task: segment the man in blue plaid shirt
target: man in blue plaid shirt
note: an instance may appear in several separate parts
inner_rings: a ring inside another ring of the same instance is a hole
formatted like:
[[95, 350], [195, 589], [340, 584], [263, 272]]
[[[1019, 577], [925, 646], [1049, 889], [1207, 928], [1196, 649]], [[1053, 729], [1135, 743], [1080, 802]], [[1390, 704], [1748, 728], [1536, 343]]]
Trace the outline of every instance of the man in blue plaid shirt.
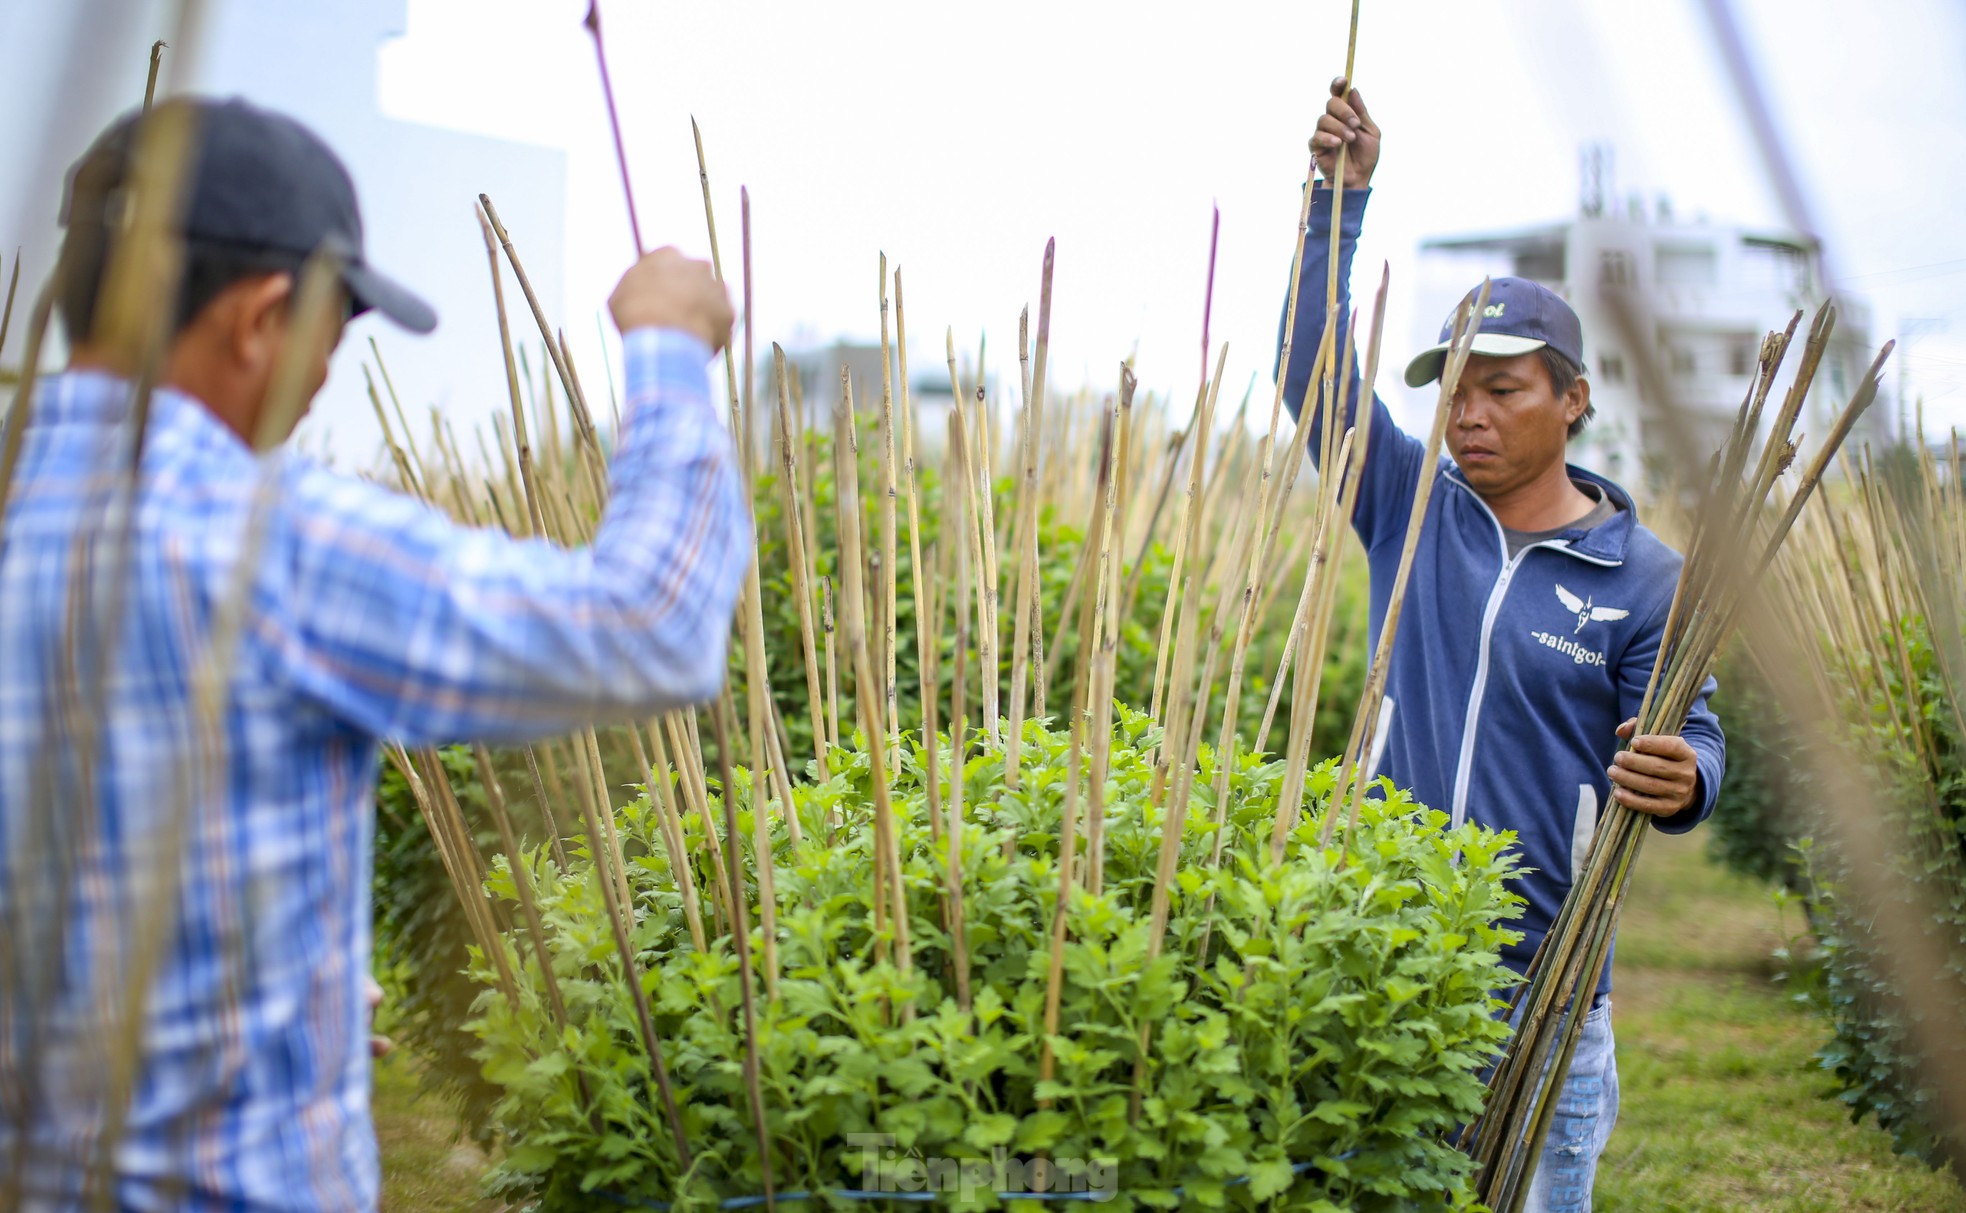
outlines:
[[[69, 183], [58, 303], [74, 359], [11, 418], [23, 441], [0, 535], [0, 1209], [372, 1210], [378, 1205], [378, 1163], [370, 1118], [367, 1006], [372, 818], [379, 738], [413, 744], [542, 738], [600, 720], [646, 716], [713, 696], [724, 675], [727, 630], [753, 543], [732, 447], [710, 400], [704, 365], [730, 335], [730, 304], [707, 266], [664, 249], [632, 266], [609, 302], [626, 350], [624, 427], [610, 468], [611, 500], [591, 548], [576, 551], [464, 527], [392, 491], [283, 456], [261, 547], [246, 542], [260, 466], [249, 447], [282, 349], [302, 350], [317, 391], [344, 320], [371, 308], [418, 332], [436, 323], [428, 306], [365, 262], [353, 186], [331, 151], [297, 123], [238, 102], [192, 102], [199, 132], [185, 211], [186, 269], [154, 395], [131, 514], [121, 497], [134, 369], [92, 332], [103, 268], [123, 226], [134, 122], [116, 124], [84, 155]], [[219, 735], [197, 729], [192, 688], [221, 604], [249, 554], [244, 620], [225, 686]], [[304, 257], [330, 240], [344, 253], [343, 308], [322, 333], [294, 332], [288, 312]]]

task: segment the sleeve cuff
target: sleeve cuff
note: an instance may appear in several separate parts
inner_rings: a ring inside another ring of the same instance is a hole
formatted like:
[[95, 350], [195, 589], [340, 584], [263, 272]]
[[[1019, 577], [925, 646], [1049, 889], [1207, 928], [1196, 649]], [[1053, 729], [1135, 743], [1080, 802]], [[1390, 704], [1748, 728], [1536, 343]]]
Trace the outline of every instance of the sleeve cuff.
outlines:
[[1692, 802], [1684, 810], [1667, 817], [1653, 817], [1652, 826], [1661, 833], [1676, 835], [1689, 832], [1704, 820], [1711, 811], [1707, 777], [1703, 770], [1696, 775], [1696, 787]]
[[[1355, 240], [1361, 232], [1363, 214], [1371, 194], [1371, 187], [1354, 189], [1349, 188], [1344, 191], [1341, 236]], [[1312, 193], [1312, 203], [1308, 226], [1310, 235], [1329, 238], [1334, 191], [1321, 183]]]
[[632, 365], [638, 361], [667, 362], [688, 362], [699, 368], [705, 366], [713, 356], [713, 351], [699, 338], [682, 330], [645, 327], [631, 330], [622, 336], [624, 361]]

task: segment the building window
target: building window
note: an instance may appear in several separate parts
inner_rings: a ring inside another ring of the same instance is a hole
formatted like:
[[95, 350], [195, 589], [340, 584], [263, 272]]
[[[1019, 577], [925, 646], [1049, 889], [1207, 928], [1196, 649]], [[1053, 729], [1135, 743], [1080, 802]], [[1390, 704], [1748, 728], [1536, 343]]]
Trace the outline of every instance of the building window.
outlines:
[[1658, 282], [1663, 285], [1711, 285], [1717, 281], [1717, 253], [1711, 245], [1667, 245], [1655, 249], [1655, 271]]
[[1607, 287], [1629, 287], [1635, 285], [1635, 275], [1633, 267], [1633, 259], [1630, 253], [1624, 250], [1603, 250], [1601, 254], [1600, 271], [1600, 285]]
[[1748, 334], [1735, 334], [1727, 340], [1727, 373], [1734, 376], [1747, 376], [1754, 373], [1758, 364], [1759, 343]]
[[1811, 291], [1813, 257], [1810, 251], [1791, 242], [1750, 237], [1743, 240], [1738, 273], [1742, 285], [1778, 290], [1786, 293], [1808, 295]]
[[1694, 353], [1689, 347], [1674, 345], [1669, 345], [1666, 351], [1671, 371], [1676, 375], [1690, 376], [1695, 373], [1696, 366]]
[[1523, 249], [1516, 253], [1513, 270], [1515, 276], [1543, 283], [1562, 283], [1566, 275], [1565, 252], [1562, 245], [1552, 247]]
[[1599, 360], [1599, 378], [1605, 383], [1622, 383], [1625, 378], [1625, 364], [1621, 355], [1605, 354]]

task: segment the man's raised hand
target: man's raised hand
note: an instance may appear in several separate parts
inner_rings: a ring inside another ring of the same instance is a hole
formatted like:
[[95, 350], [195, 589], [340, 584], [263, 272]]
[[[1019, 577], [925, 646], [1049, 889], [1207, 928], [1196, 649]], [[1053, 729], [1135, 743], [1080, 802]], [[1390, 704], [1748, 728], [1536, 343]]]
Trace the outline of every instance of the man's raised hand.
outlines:
[[1345, 189], [1359, 189], [1368, 186], [1379, 156], [1382, 135], [1366, 108], [1361, 95], [1344, 76], [1333, 79], [1330, 88], [1331, 96], [1310, 140], [1320, 173], [1328, 180], [1337, 172], [1338, 148], [1348, 146], [1344, 182]]
[[609, 307], [618, 329], [624, 334], [636, 328], [664, 328], [685, 331], [705, 342], [715, 353], [729, 341], [734, 319], [728, 295], [708, 262], [690, 259], [670, 246], [643, 255], [623, 276], [609, 299]]

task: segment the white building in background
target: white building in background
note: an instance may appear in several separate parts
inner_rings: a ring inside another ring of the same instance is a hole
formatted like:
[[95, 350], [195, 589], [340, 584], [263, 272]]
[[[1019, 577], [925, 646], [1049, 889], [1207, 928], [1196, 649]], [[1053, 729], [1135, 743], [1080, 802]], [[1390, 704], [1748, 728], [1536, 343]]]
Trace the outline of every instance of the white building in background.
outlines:
[[[1678, 218], [1663, 198], [1650, 208], [1634, 196], [1621, 211], [1605, 202], [1608, 153], [1586, 149], [1585, 186], [1576, 218], [1504, 230], [1423, 239], [1418, 322], [1436, 325], [1483, 275], [1526, 277], [1548, 286], [1572, 304], [1584, 325], [1586, 363], [1598, 416], [1572, 450], [1574, 460], [1621, 481], [1638, 481], [1649, 460], [1669, 459], [1657, 401], [1641, 397], [1636, 356], [1606, 300], [1606, 292], [1619, 291], [1638, 303], [1657, 370], [1668, 378], [1670, 394], [1694, 422], [1698, 453], [1712, 453], [1748, 393], [1764, 335], [1785, 327], [1797, 309], [1807, 312], [1784, 368], [1793, 371], [1811, 318], [1826, 296], [1817, 245], [1797, 233]], [[1872, 357], [1867, 309], [1843, 296], [1831, 348], [1815, 381], [1800, 430], [1820, 436], [1860, 380]], [[1878, 402], [1850, 443], [1891, 442], [1899, 429], [1890, 402]], [[1416, 348], [1437, 341], [1436, 327], [1415, 335]], [[1775, 409], [1788, 382], [1784, 374], [1767, 408]]]
[[[361, 362], [372, 359], [367, 338], [375, 337], [412, 424], [425, 433], [431, 406], [442, 408], [462, 435], [508, 400], [485, 248], [472, 210], [479, 192], [490, 194], [520, 251], [547, 316], [560, 319], [564, 300], [565, 151], [395, 120], [378, 109], [378, 53], [406, 30], [408, 0], [210, 0], [191, 90], [215, 96], [237, 96], [292, 115], [319, 133], [341, 155], [358, 187], [370, 259], [432, 301], [441, 318], [436, 333], [417, 339], [371, 317], [353, 326], [333, 362], [330, 379], [300, 435], [305, 446], [328, 450], [343, 465], [366, 466], [377, 452], [381, 434], [365, 390]], [[141, 103], [150, 43], [173, 36], [170, 25], [180, 5], [162, 0], [64, 0], [60, 3], [0, 4], [0, 42], [11, 66], [0, 74], [0, 162], [24, 170], [0, 181], [0, 241], [11, 273], [14, 246], [22, 246], [22, 296], [27, 299], [52, 268], [61, 233], [55, 222], [64, 172], [108, 121]], [[537, 344], [537, 334], [508, 278], [515, 339]], [[15, 323], [0, 365], [11, 366], [21, 353], [23, 325]]]

